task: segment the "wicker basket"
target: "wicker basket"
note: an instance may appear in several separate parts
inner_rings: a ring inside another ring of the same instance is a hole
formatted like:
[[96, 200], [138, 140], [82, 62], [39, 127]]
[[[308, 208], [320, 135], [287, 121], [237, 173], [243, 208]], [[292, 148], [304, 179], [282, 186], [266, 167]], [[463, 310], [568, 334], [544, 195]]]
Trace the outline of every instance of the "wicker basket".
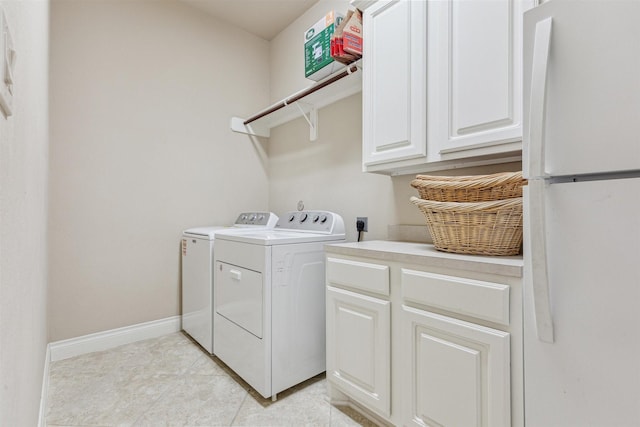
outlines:
[[514, 198], [496, 201], [463, 203], [430, 201], [412, 197], [411, 201], [423, 212], [436, 249], [441, 251], [464, 254], [489, 255], [517, 255], [520, 251], [523, 237], [522, 232], [522, 198]]
[[466, 176], [439, 176], [419, 175], [411, 182], [411, 186], [417, 189], [421, 199], [445, 202], [473, 202], [492, 201], [522, 197], [522, 187], [527, 181], [522, 176], [522, 172], [508, 172], [488, 175]]

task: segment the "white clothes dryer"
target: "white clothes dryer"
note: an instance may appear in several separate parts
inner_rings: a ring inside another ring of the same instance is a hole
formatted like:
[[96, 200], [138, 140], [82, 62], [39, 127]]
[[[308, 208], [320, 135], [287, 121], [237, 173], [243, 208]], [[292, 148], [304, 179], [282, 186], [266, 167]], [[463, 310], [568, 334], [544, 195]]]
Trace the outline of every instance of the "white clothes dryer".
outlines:
[[191, 228], [183, 232], [181, 244], [182, 278], [182, 329], [210, 353], [213, 354], [213, 319], [212, 315], [213, 299], [213, 255], [215, 232], [225, 230], [231, 233], [240, 233], [273, 228], [278, 220], [277, 216], [270, 212], [247, 212], [239, 215], [233, 226], [210, 226]]
[[274, 229], [236, 234], [223, 231], [216, 234], [214, 320], [214, 347], [216, 355], [265, 398], [271, 397], [274, 401], [278, 393], [326, 370], [325, 329], [325, 263], [324, 244], [345, 241], [344, 221], [338, 214], [324, 211], [301, 211], [289, 213], [279, 220]]

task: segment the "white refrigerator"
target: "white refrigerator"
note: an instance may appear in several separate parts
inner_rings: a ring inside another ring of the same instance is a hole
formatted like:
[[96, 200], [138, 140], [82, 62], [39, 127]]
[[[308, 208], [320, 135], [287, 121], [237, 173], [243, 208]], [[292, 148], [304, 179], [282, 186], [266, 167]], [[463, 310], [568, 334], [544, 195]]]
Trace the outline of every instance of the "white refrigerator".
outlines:
[[530, 427], [601, 427], [640, 426], [640, 0], [550, 0], [524, 14], [524, 124], [523, 169], [529, 183], [525, 191], [524, 369], [525, 373], [525, 426]]

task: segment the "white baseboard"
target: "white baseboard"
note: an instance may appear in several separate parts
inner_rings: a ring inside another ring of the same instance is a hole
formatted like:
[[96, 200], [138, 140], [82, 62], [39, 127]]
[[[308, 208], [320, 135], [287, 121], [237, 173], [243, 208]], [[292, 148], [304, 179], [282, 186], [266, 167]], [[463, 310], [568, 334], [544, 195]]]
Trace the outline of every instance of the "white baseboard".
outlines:
[[161, 336], [180, 331], [181, 329], [181, 316], [174, 316], [167, 318], [143, 323], [120, 328], [50, 343], [50, 361], [56, 361], [88, 353], [107, 350], [118, 346]]
[[44, 362], [43, 376], [41, 392], [41, 396], [39, 412], [38, 427], [46, 427], [46, 416], [48, 396], [49, 380], [49, 370], [50, 366], [51, 356], [50, 344], [47, 344]]

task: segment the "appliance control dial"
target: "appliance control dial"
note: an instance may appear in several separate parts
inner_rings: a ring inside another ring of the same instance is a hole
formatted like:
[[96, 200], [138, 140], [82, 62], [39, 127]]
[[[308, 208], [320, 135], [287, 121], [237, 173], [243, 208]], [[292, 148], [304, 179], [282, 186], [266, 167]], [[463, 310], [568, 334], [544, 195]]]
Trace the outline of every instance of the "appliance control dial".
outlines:
[[323, 215], [320, 216], [320, 221], [321, 223], [325, 223], [327, 220], [327, 216], [323, 214]]
[[293, 214], [291, 214], [288, 219], [289, 222], [293, 222], [295, 218], [295, 215]]
[[318, 215], [314, 215], [313, 218], [313, 223], [317, 223], [319, 219], [319, 216]]
[[304, 213], [301, 215], [300, 222], [301, 223], [302, 223], [306, 221], [308, 217], [308, 214]]

